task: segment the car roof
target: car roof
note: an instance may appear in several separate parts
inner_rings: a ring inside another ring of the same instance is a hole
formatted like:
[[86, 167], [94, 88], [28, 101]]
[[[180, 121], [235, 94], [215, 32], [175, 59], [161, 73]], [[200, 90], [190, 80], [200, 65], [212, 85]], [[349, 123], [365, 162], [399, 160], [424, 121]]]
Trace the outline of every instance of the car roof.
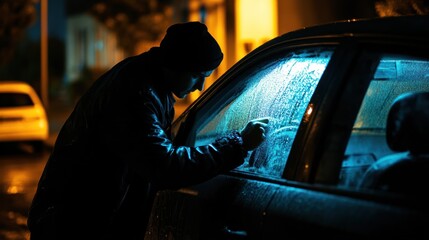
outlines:
[[21, 92], [30, 93], [28, 92], [34, 93], [34, 89], [33, 88], [29, 83], [21, 81], [13, 80], [9, 80], [7, 81], [0, 81], [0, 91], [5, 92], [3, 91], [8, 91]]
[[10, 92], [25, 94], [31, 97], [31, 98], [35, 104], [42, 105], [42, 102], [39, 96], [35, 90], [29, 83], [21, 81], [15, 80], [9, 80], [5, 81], [0, 81], [0, 93], [12, 93]]
[[349, 36], [358, 35], [389, 36], [414, 37], [414, 38], [429, 39], [429, 15], [410, 15], [406, 16], [382, 17], [344, 20], [316, 25], [300, 29], [286, 33], [270, 41], [274, 44], [278, 41], [282, 41], [302, 38], [338, 35], [345, 35]]

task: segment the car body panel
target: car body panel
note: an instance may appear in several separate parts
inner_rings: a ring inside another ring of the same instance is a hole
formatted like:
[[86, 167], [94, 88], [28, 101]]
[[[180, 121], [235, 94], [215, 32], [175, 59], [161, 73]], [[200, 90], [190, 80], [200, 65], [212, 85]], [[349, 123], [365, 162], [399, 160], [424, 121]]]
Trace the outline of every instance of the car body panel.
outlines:
[[415, 239], [419, 238], [424, 239], [428, 237], [428, 233], [425, 229], [426, 219], [427, 215], [417, 209], [411, 210], [407, 207], [394, 204], [386, 204], [386, 202], [378, 202], [370, 199], [360, 198], [320, 191], [315, 191], [310, 189], [282, 186], [277, 192], [266, 212], [263, 229], [264, 235], [268, 240], [280, 236], [287, 236], [288, 239], [301, 239], [309, 237], [328, 236], [332, 239], [382, 239], [386, 238], [401, 239]]
[[[254, 181], [244, 181], [237, 177], [221, 175], [209, 181], [193, 187], [175, 191], [167, 190], [159, 192], [155, 201], [154, 208], [160, 210], [152, 212], [150, 223], [145, 239], [168, 239], [173, 236], [176, 239], [232, 239], [258, 235], [261, 236], [260, 228], [252, 227], [262, 224], [262, 220], [265, 214], [265, 210], [276, 192], [276, 187], [269, 183]], [[169, 204], [174, 201], [174, 205]]]
[[49, 131], [48, 121], [45, 109], [34, 89], [28, 84], [24, 82], [12, 81], [4, 81], [0, 83], [0, 94], [5, 102], [10, 100], [10, 104], [4, 102], [0, 103], [0, 142], [27, 141], [46, 141], [48, 137]]

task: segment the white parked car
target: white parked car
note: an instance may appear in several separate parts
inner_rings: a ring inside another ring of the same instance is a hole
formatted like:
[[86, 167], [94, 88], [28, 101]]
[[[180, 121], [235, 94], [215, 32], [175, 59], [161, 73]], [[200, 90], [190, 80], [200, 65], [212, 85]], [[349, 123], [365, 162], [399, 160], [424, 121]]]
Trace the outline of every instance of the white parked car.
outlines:
[[0, 81], [0, 142], [22, 142], [29, 143], [33, 146], [35, 151], [39, 152], [43, 149], [44, 143], [47, 139], [49, 134], [49, 128], [48, 121], [45, 109], [40, 99], [32, 86], [27, 83], [18, 81]]

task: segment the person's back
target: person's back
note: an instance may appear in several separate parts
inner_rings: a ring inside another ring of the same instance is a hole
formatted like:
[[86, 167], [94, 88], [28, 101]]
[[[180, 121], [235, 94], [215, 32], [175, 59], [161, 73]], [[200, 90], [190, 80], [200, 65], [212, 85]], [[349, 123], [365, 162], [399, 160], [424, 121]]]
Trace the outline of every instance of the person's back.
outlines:
[[[63, 211], [61, 215], [55, 218], [64, 217], [64, 219], [55, 219], [55, 223], [62, 232], [70, 232], [72, 237], [74, 231], [85, 227], [94, 228], [85, 230], [89, 234], [98, 228], [97, 232], [101, 235], [109, 232], [109, 219], [120, 203], [110, 199], [119, 199], [124, 195], [130, 180], [121, 178], [127, 175], [127, 167], [125, 162], [115, 161], [116, 156], [112, 155], [113, 151], [107, 147], [100, 138], [104, 135], [93, 132], [101, 130], [100, 124], [107, 115], [120, 115], [122, 111], [132, 111], [131, 106], [126, 103], [126, 96], [130, 94], [131, 82], [128, 87], [123, 81], [131, 81], [125, 77], [120, 79], [113, 76], [145, 70], [136, 67], [132, 62], [140, 61], [140, 56], [127, 59], [120, 63], [97, 80], [94, 84], [82, 97], [60, 131], [55, 146], [40, 180], [39, 187], [30, 210], [29, 223], [30, 231], [34, 226], [34, 220], [43, 221], [40, 217], [46, 209], [53, 211]], [[148, 59], [149, 64], [152, 59]]]

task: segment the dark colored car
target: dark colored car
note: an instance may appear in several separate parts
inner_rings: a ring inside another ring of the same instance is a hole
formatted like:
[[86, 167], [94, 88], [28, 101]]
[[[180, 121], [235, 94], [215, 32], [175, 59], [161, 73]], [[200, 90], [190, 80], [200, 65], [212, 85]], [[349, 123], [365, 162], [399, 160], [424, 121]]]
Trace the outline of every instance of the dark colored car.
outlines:
[[[241, 129], [251, 118], [270, 117], [268, 138], [260, 147], [250, 153], [244, 164], [230, 172], [198, 185], [176, 190], [166, 190], [158, 193], [146, 235], [147, 239], [307, 239], [313, 237], [332, 239], [399, 239], [427, 239], [429, 235], [428, 207], [429, 167], [412, 167], [401, 173], [401, 166], [387, 181], [396, 182], [383, 185], [362, 185], [367, 179], [367, 171], [383, 159], [396, 154], [387, 141], [386, 128], [388, 114], [397, 96], [429, 91], [429, 16], [407, 16], [345, 21], [311, 27], [285, 34], [265, 43], [242, 59], [222, 76], [173, 123], [174, 143], [195, 146], [211, 143], [216, 138], [235, 129]], [[403, 141], [406, 146], [416, 132], [410, 132]], [[420, 158], [429, 163], [429, 149]], [[410, 114], [411, 118], [418, 118], [418, 114]], [[429, 141], [428, 137], [419, 141], [424, 143]], [[403, 120], [393, 119], [394, 124]], [[401, 191], [395, 184], [402, 185]], [[429, 128], [429, 122], [422, 127]]]

